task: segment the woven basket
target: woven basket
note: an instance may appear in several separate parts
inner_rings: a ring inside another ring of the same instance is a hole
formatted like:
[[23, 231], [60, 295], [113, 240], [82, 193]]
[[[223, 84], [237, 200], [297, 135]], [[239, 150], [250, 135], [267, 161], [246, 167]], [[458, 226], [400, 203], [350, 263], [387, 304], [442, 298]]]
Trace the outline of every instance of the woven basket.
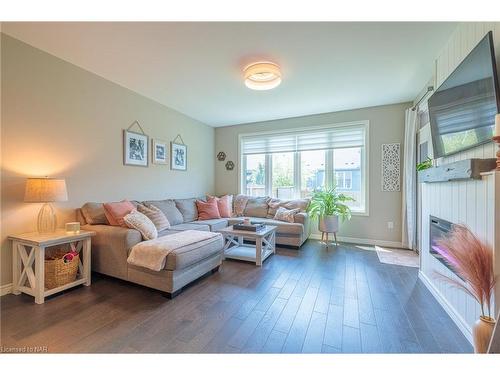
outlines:
[[45, 289], [52, 289], [66, 284], [75, 281], [77, 275], [79, 262], [79, 255], [74, 256], [72, 260], [66, 263], [65, 263], [63, 258], [67, 251], [62, 249], [55, 251], [49, 257], [45, 259]]

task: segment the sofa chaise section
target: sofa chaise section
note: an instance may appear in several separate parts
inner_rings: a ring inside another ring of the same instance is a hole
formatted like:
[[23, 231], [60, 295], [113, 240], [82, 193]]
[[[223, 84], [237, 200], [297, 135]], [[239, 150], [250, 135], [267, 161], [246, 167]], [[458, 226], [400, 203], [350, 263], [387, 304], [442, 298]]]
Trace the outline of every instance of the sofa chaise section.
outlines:
[[[102, 224], [105, 219], [101, 215], [99, 209], [95, 206], [89, 221], [89, 211], [86, 212], [88, 218], [81, 212], [88, 208], [84, 205], [77, 213], [83, 229], [97, 232], [92, 241], [92, 269], [97, 272], [149, 287], [165, 292], [168, 297], [174, 297], [183, 287], [207, 273], [211, 271], [216, 271], [222, 262], [222, 255], [223, 241], [222, 236], [218, 236], [216, 240], [199, 242], [173, 251], [167, 256], [164, 268], [158, 272], [149, 270], [145, 268], [133, 266], [127, 263], [127, 259], [132, 247], [141, 242], [143, 238], [138, 230]], [[191, 229], [207, 231], [211, 228], [207, 225], [193, 224], [187, 225], [181, 222], [159, 233], [159, 236], [167, 236], [183, 230]], [[174, 221], [177, 208], [170, 203], [164, 204]], [[100, 224], [89, 224], [88, 221], [95, 223]]]

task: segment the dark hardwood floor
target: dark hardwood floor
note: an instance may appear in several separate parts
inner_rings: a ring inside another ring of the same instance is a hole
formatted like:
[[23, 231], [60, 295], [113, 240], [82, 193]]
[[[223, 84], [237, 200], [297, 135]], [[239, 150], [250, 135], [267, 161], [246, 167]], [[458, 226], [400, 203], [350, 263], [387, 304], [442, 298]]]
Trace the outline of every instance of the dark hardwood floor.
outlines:
[[260, 268], [248, 263], [227, 260], [218, 273], [199, 280], [174, 299], [168, 300], [156, 291], [115, 279], [94, 274], [92, 287], [79, 287], [47, 299], [44, 305], [36, 305], [31, 297], [8, 295], [1, 298], [1, 343], [2, 347], [46, 346], [49, 352], [112, 352], [269, 353], [357, 353], [434, 353], [441, 352], [452, 353], [473, 352], [470, 344], [417, 277], [417, 269], [380, 263], [374, 251], [362, 250], [353, 245], [346, 244], [327, 250], [316, 241], [309, 240], [300, 251], [281, 249]]

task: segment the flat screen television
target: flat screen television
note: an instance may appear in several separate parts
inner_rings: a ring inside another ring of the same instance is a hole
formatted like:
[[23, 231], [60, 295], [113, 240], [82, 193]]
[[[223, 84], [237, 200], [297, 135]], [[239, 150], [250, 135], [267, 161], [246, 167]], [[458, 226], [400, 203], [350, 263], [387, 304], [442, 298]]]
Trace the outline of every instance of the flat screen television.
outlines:
[[492, 34], [491, 30], [440, 86], [429, 99], [428, 104], [432, 139], [435, 158], [451, 155], [491, 141], [494, 130], [495, 115], [500, 111], [500, 97]]

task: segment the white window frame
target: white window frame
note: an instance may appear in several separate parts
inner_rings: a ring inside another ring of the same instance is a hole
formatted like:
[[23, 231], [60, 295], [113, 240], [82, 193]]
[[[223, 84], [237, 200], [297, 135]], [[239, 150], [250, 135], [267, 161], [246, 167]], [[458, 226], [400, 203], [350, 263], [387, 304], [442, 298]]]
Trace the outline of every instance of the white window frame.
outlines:
[[[352, 189], [352, 171], [339, 170], [333, 172], [336, 174], [335, 179], [336, 186], [341, 189], [350, 190]], [[337, 174], [342, 174], [342, 186], [339, 186], [337, 182]], [[346, 176], [350, 175], [349, 184], [349, 186], [346, 186]]]
[[[317, 126], [297, 128], [285, 131], [291, 133], [310, 130], [314, 130], [329, 129], [337, 127], [356, 126], [363, 125], [365, 130], [365, 144], [361, 151], [361, 179], [364, 183], [361, 184], [361, 193], [365, 199], [364, 210], [351, 209], [353, 215], [358, 216], [369, 216], [369, 157], [368, 159], [370, 139], [369, 128], [369, 120], [356, 121]], [[246, 158], [241, 152], [243, 139], [244, 137], [269, 134], [281, 134], [285, 132], [276, 130], [270, 131], [246, 133], [240, 133], [238, 136], [238, 152], [240, 163], [238, 163], [238, 191], [242, 194], [246, 194], [246, 179], [242, 172], [246, 170]], [[325, 150], [325, 183], [327, 187], [333, 186], [335, 180], [334, 159], [334, 149]], [[265, 191], [267, 196], [272, 196], [272, 159], [271, 154], [265, 154]], [[294, 161], [294, 179], [295, 195], [300, 194], [301, 171], [300, 164], [300, 152], [295, 152]], [[351, 178], [351, 188], [352, 186], [352, 176]]]

